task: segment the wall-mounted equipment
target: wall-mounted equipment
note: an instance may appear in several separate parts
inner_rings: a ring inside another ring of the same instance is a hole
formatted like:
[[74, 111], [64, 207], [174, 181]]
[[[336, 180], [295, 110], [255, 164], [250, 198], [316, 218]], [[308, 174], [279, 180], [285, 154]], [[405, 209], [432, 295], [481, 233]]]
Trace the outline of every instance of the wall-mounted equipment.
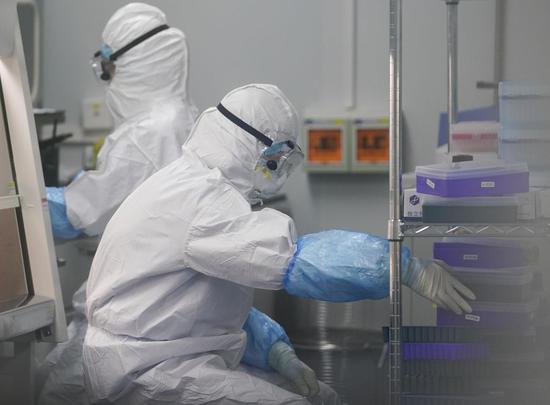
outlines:
[[389, 169], [389, 121], [387, 117], [379, 117], [381, 118], [359, 119], [354, 119], [351, 124], [352, 140], [352, 149], [351, 168], [353, 172], [378, 173], [387, 173]]
[[341, 114], [306, 116], [303, 127], [303, 143], [306, 154], [305, 171], [312, 173], [387, 173], [389, 165], [389, 121], [387, 116], [368, 116], [368, 114], [348, 113]]
[[306, 160], [305, 166], [307, 171], [314, 172], [345, 172], [349, 170], [349, 132], [347, 120], [338, 118], [309, 118], [304, 121], [304, 145]]

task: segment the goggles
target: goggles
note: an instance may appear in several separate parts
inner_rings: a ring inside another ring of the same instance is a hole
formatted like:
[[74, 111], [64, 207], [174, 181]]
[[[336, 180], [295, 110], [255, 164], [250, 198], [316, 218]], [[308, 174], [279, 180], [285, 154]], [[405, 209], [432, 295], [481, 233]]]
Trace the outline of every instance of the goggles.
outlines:
[[264, 172], [264, 175], [274, 177], [281, 178], [292, 173], [296, 167], [300, 166], [304, 159], [304, 155], [299, 146], [291, 141], [287, 141], [285, 142], [277, 143], [265, 149], [257, 163], [255, 170]]
[[262, 153], [256, 165], [255, 170], [263, 172], [266, 177], [273, 178], [273, 177], [280, 178], [290, 175], [293, 170], [302, 163], [304, 159], [304, 155], [300, 147], [292, 141], [287, 141], [275, 143], [268, 137], [239, 118], [226, 109], [220, 102], [217, 107], [218, 111], [229, 120], [264, 144], [266, 147]]
[[160, 32], [169, 29], [168, 25], [164, 24], [151, 30], [140, 36], [118, 50], [114, 52], [107, 44], [102, 44], [101, 49], [95, 52], [90, 62], [92, 69], [97, 78], [105, 82], [109, 82], [113, 78], [116, 69], [115, 62], [118, 58], [131, 49], [155, 35]]

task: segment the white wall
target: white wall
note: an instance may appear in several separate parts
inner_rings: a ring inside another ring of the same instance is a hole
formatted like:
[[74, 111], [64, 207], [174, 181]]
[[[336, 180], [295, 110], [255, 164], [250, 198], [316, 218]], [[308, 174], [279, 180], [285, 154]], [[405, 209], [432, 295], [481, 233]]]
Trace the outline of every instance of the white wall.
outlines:
[[[345, 94], [345, 68], [343, 61], [345, 23], [342, 2], [335, 0], [158, 0], [149, 2], [165, 10], [172, 25], [182, 28], [187, 34], [191, 52], [190, 93], [201, 109], [214, 104], [230, 89], [248, 82], [273, 82], [283, 89], [301, 112], [306, 108], [329, 105], [341, 110]], [[407, 123], [407, 168], [432, 161], [437, 137], [438, 113], [445, 108], [445, 4], [440, 0], [404, 1], [404, 107]], [[46, 0], [44, 8], [44, 45], [43, 98], [45, 106], [67, 109], [68, 122], [79, 125], [79, 104], [82, 98], [102, 94], [101, 86], [97, 85], [88, 65], [89, 56], [99, 47], [102, 28], [112, 12], [127, 1], [97, 0]], [[287, 189], [299, 231], [303, 233], [336, 227], [385, 234], [387, 217], [387, 177], [359, 175], [323, 175], [309, 176], [301, 172], [293, 176]], [[492, 80], [493, 62], [494, 0], [479, 2], [465, 2], [460, 5], [460, 51], [461, 107], [470, 107], [491, 104], [491, 93], [475, 90], [476, 80]], [[358, 104], [388, 105], [388, 0], [358, 0]], [[386, 322], [387, 304], [367, 304], [366, 318], [373, 327]]]
[[505, 24], [503, 69], [504, 79], [509, 80], [527, 80], [548, 81], [550, 77], [550, 0], [505, 0], [506, 19]]

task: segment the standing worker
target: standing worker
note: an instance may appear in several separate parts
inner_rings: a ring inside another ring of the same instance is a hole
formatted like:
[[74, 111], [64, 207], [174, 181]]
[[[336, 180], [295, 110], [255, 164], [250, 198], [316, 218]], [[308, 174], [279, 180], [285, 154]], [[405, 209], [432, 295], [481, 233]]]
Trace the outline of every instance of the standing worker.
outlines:
[[[105, 26], [101, 48], [93, 57], [92, 66], [99, 80], [106, 85], [106, 103], [115, 123], [115, 131], [107, 137], [98, 157], [97, 169], [84, 172], [65, 188], [46, 188], [54, 236], [63, 239], [71, 239], [83, 234], [93, 236], [102, 234], [109, 219], [125, 198], [150, 176], [181, 156], [181, 146], [187, 138], [198, 112], [187, 92], [188, 70], [188, 50], [184, 32], [167, 25], [165, 14], [157, 8], [141, 3], [132, 3], [116, 11]], [[81, 359], [82, 344], [87, 326], [85, 315], [85, 284], [74, 296], [75, 317], [69, 326], [69, 341], [61, 344], [49, 355], [47, 361], [51, 369], [41, 394], [40, 404], [74, 404], [87, 403], [83, 383]]]
[[[322, 385], [320, 395], [315, 389], [304, 395], [293, 382], [293, 376], [307, 374], [295, 359], [294, 352], [283, 337], [270, 346], [264, 345], [249, 367], [239, 364], [251, 349], [245, 323], [251, 308], [254, 288], [277, 290], [282, 289], [293, 295], [330, 301], [348, 301], [383, 298], [388, 295], [389, 273], [388, 241], [367, 234], [343, 231], [327, 231], [298, 238], [291, 218], [273, 209], [251, 210], [251, 203], [276, 193], [303, 158], [296, 141], [299, 128], [296, 110], [279, 89], [271, 85], [248, 85], [230, 92], [217, 107], [208, 109], [200, 116], [183, 148], [182, 157], [153, 175], [126, 199], [107, 226], [93, 262], [87, 289], [89, 326], [84, 343], [83, 356], [87, 389], [93, 400], [129, 404], [283, 404], [338, 403], [337, 398]], [[474, 300], [473, 294], [450, 275], [444, 265], [436, 261], [411, 258], [408, 251], [403, 249], [403, 281], [416, 292], [455, 312], [472, 311], [464, 297]]]

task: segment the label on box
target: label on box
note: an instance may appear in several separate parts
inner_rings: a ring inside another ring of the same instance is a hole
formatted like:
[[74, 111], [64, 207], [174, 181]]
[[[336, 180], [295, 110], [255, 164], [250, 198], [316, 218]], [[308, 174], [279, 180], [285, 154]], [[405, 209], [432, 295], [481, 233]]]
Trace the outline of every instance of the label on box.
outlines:
[[463, 255], [463, 260], [466, 261], [477, 261], [479, 260], [479, 256], [475, 254], [467, 254]]
[[406, 189], [404, 192], [404, 217], [411, 219], [422, 219], [422, 194], [417, 193], [415, 189]]
[[495, 188], [496, 185], [494, 181], [484, 181], [486, 182], [481, 182], [481, 188]]
[[481, 321], [481, 317], [476, 315], [470, 314], [466, 314], [465, 317], [466, 320], [475, 322], [479, 322]]
[[426, 179], [426, 183], [430, 188], [435, 189], [435, 184], [432, 180], [428, 179]]

